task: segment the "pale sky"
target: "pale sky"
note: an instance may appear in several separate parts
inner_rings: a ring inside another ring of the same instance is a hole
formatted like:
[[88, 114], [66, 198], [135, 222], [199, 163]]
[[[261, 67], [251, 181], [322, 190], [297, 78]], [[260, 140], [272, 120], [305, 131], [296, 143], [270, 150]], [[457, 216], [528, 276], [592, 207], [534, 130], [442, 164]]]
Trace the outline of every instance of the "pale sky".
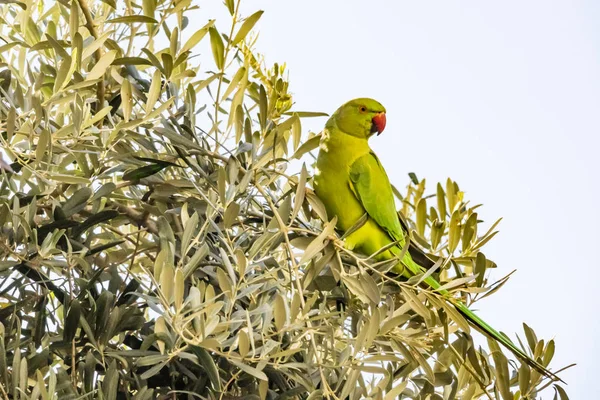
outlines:
[[[561, 375], [568, 383], [567, 391], [572, 399], [600, 398], [597, 376], [600, 356], [597, 282], [600, 277], [597, 251], [600, 240], [600, 191], [598, 184], [600, 138], [600, 2], [592, 0], [467, 1], [243, 0], [243, 11], [266, 10], [257, 27], [260, 37], [257, 48], [271, 62], [287, 62], [296, 109], [331, 112], [351, 98], [367, 96], [379, 100], [387, 109], [387, 130], [371, 143], [395, 185], [405, 187], [408, 171], [428, 179], [430, 191], [448, 176], [457, 181], [472, 203], [484, 203], [479, 215], [489, 223], [501, 216], [500, 233], [485, 247], [485, 254], [500, 266], [491, 278], [499, 278], [514, 269], [518, 270], [499, 293], [479, 303], [479, 314], [494, 326], [511, 335], [522, 332], [521, 322], [526, 321], [540, 337], [557, 340], [554, 368], [577, 362], [578, 366]], [[220, 1], [201, 2], [200, 23], [216, 16], [219, 29], [225, 28], [226, 15], [214, 12]], [[304, 121], [303, 126], [318, 132], [325, 120]]]

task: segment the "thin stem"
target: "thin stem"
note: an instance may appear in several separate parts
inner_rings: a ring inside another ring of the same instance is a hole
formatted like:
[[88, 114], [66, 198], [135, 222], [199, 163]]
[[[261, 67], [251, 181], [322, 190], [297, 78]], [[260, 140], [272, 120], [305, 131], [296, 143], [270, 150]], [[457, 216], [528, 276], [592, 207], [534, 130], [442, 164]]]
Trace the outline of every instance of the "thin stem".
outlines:
[[215, 145], [215, 152], [217, 152], [219, 148], [220, 144], [218, 139], [219, 129], [218, 124], [219, 120], [220, 96], [223, 79], [229, 53], [231, 49], [231, 42], [234, 30], [236, 25], [238, 21], [238, 16], [239, 8], [241, 0], [237, 0], [236, 5], [234, 11], [232, 24], [224, 54], [223, 60], [223, 64], [219, 74], [217, 90], [215, 100], [214, 123]]
[[[86, 0], [78, 0], [78, 3], [84, 15], [85, 21], [85, 25], [88, 30], [94, 39], [98, 39], [98, 33], [95, 27], [93, 17], [89, 8]], [[98, 102], [95, 111], [97, 112], [102, 109], [104, 104], [105, 90], [104, 80], [103, 78], [98, 81], [97, 86], [97, 96]], [[99, 46], [95, 52], [96, 61], [100, 60], [102, 56], [102, 46]], [[101, 125], [102, 121], [97, 122]]]

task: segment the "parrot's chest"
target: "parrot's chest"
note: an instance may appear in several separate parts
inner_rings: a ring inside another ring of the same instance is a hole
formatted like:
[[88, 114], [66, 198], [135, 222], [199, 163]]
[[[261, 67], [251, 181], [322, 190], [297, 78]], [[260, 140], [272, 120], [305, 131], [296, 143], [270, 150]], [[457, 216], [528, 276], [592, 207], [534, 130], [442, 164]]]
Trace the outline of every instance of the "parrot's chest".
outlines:
[[329, 219], [338, 216], [338, 229], [347, 230], [366, 212], [352, 191], [350, 185], [350, 169], [355, 160], [370, 151], [368, 147], [360, 148], [349, 146], [340, 147], [334, 140], [324, 140], [321, 144], [314, 179], [316, 193], [325, 205]]

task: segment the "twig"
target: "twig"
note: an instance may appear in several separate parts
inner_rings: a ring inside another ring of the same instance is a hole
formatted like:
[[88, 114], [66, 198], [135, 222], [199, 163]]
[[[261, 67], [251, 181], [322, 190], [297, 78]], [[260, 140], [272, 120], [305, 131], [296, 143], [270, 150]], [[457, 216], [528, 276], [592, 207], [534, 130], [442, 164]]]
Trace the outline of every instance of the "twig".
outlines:
[[[93, 17], [89, 8], [86, 0], [78, 0], [78, 3], [84, 15], [85, 19], [85, 25], [88, 30], [94, 39], [98, 39], [98, 34], [94, 25]], [[105, 90], [104, 80], [102, 77], [97, 84], [97, 94], [98, 102], [96, 105], [96, 112], [102, 109], [104, 104]], [[95, 52], [96, 61], [100, 60], [102, 56], [102, 46], [99, 46]], [[99, 124], [103, 123], [99, 120]]]
[[473, 369], [461, 356], [457, 351], [451, 344], [447, 343], [448, 346], [454, 354], [460, 361], [462, 366], [466, 367], [465, 368], [471, 375], [490, 400], [493, 400], [493, 398], [489, 393], [485, 387], [484, 383]]
[[218, 140], [219, 127], [218, 126], [218, 118], [220, 103], [220, 96], [224, 73], [226, 66], [227, 57], [231, 49], [231, 42], [233, 37], [233, 33], [237, 22], [238, 22], [238, 16], [239, 8], [241, 0], [237, 0], [233, 16], [233, 19], [230, 32], [225, 50], [224, 52], [222, 68], [220, 72], [221, 73], [219, 77], [215, 101], [214, 122], [215, 146], [215, 152], [217, 152], [220, 144]]
[[4, 399], [9, 400], [9, 396], [8, 396], [7, 392], [6, 392], [3, 384], [0, 384], [0, 388], [3, 395]]
[[158, 235], [158, 228], [155, 222], [148, 218], [148, 216], [146, 213], [138, 211], [128, 206], [120, 204], [115, 201], [109, 201], [108, 205], [116, 208], [120, 212], [124, 214], [132, 221], [139, 225], [144, 227], [151, 233]]

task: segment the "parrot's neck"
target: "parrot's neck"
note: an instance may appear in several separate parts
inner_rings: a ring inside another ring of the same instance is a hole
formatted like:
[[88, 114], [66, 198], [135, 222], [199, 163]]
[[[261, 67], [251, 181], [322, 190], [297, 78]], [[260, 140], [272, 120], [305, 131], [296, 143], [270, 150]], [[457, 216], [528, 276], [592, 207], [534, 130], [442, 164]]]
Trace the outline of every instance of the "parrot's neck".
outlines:
[[342, 131], [333, 124], [328, 124], [323, 132], [320, 147], [320, 151], [325, 153], [344, 154], [344, 158], [353, 160], [371, 151], [367, 138], [361, 138], [347, 134]]

